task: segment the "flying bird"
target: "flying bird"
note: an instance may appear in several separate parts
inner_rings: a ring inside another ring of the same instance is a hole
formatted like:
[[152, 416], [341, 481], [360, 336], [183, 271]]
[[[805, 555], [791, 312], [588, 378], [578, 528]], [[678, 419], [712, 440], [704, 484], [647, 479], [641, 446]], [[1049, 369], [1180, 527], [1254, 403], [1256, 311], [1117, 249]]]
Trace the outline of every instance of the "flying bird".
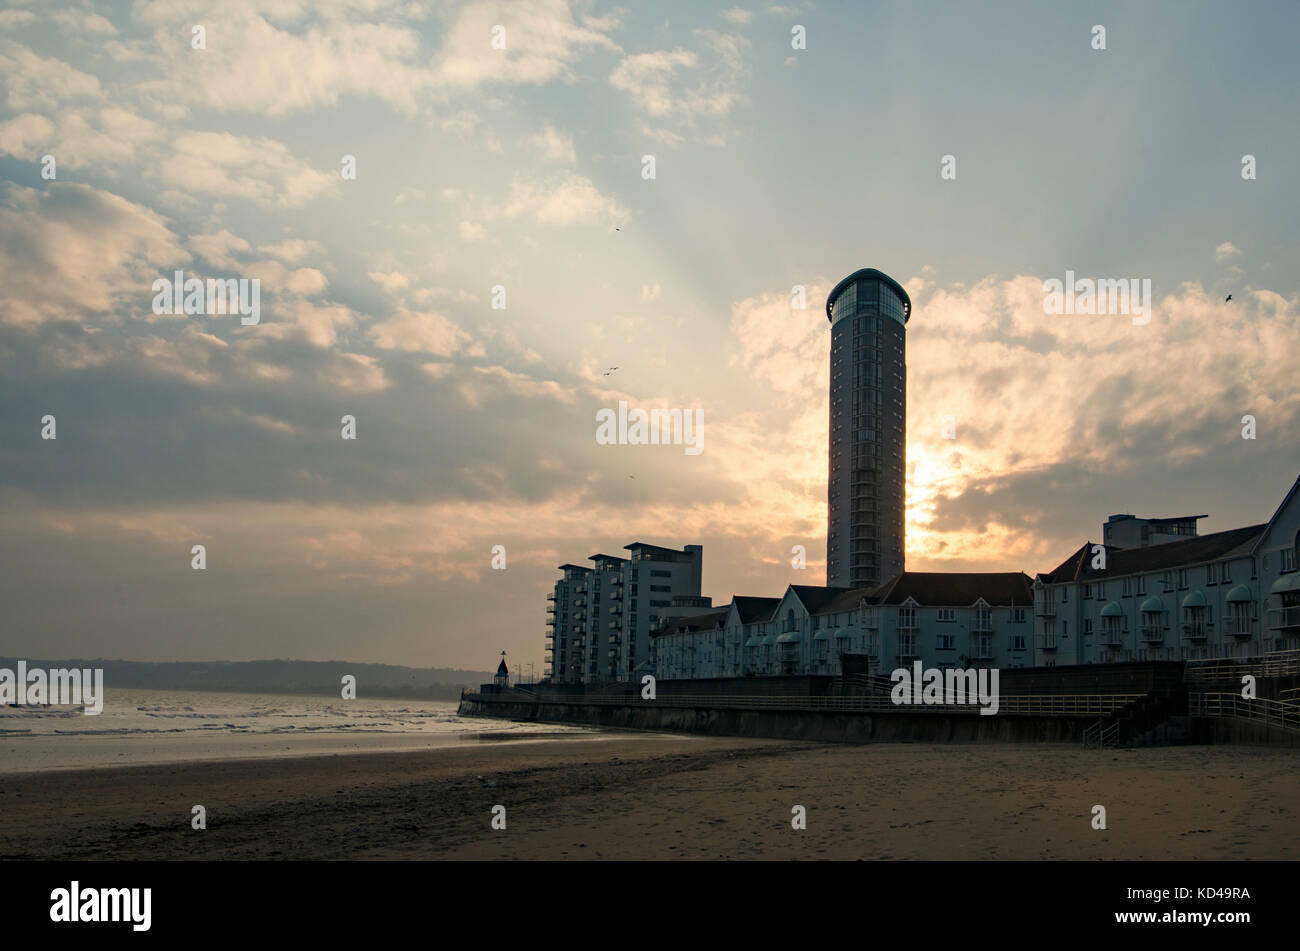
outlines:
[[1230, 301], [1232, 300], [1232, 296], [1230, 293], [1225, 299], [1225, 303]]
[[612, 373], [619, 368], [616, 366], [611, 368], [603, 373], [604, 376], [608, 376], [612, 374]]

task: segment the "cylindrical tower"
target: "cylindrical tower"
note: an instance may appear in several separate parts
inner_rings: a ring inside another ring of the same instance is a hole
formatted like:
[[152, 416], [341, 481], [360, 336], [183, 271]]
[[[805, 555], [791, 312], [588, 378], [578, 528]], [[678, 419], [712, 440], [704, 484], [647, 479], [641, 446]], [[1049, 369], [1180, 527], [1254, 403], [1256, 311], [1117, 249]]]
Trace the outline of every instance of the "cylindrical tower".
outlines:
[[827, 580], [829, 586], [859, 587], [883, 583], [904, 570], [905, 532], [906, 392], [905, 325], [910, 315], [911, 300], [902, 286], [877, 269], [862, 268], [840, 281], [828, 296], [825, 309], [831, 325], [830, 417], [829, 446]]

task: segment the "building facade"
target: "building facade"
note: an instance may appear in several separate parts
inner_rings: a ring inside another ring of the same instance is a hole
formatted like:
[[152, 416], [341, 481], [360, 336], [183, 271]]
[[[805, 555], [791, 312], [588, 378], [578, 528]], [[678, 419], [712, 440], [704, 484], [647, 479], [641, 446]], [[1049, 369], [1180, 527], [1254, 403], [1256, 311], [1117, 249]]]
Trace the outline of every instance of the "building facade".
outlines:
[[653, 637], [656, 675], [668, 679], [688, 679], [817, 674], [839, 676], [846, 655], [856, 658], [855, 669], [886, 675], [917, 660], [933, 668], [1022, 667], [1033, 663], [1031, 578], [1022, 573], [936, 573], [904, 572], [882, 586], [855, 589], [799, 585], [790, 585], [780, 599], [737, 597], [726, 607], [668, 621]]
[[906, 369], [905, 360], [905, 326], [910, 314], [911, 300], [900, 284], [876, 269], [859, 269], [838, 283], [827, 298], [826, 313], [831, 325], [827, 570], [827, 586], [852, 588], [879, 585], [904, 570]]
[[674, 599], [684, 602], [675, 613], [703, 610], [709, 601], [700, 597], [702, 578], [702, 546], [689, 544], [680, 550], [638, 542], [626, 546], [628, 557], [600, 554], [590, 556], [592, 567], [567, 564], [559, 567], [564, 574], [547, 597], [547, 677], [556, 683], [595, 684], [632, 679], [637, 670], [651, 670], [651, 630], [674, 613]]
[[1295, 570], [1300, 518], [1296, 481], [1268, 523], [1205, 535], [1195, 534], [1195, 516], [1182, 519], [1180, 531], [1155, 533], [1132, 549], [1087, 542], [1053, 571], [1039, 574], [1034, 582], [1035, 663], [1040, 666], [1114, 662], [1145, 659], [1184, 660], [1256, 656], [1273, 651], [1300, 649], [1300, 579]]

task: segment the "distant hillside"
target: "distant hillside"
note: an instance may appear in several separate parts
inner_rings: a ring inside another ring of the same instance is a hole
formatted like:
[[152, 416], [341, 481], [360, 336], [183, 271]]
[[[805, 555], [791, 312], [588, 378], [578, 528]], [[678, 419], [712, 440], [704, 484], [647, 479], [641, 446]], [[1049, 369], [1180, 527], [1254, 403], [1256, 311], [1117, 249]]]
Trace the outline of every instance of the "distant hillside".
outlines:
[[[174, 662], [158, 663], [95, 659], [42, 660], [22, 657], [29, 668], [103, 668], [106, 689], [137, 688], [262, 693], [340, 695], [342, 677], [349, 673], [357, 678], [357, 698], [374, 697], [449, 700], [459, 699], [461, 685], [473, 686], [491, 681], [492, 672], [434, 668], [421, 668], [337, 661], [266, 660], [239, 662]], [[0, 667], [16, 670], [17, 658], [0, 658]]]

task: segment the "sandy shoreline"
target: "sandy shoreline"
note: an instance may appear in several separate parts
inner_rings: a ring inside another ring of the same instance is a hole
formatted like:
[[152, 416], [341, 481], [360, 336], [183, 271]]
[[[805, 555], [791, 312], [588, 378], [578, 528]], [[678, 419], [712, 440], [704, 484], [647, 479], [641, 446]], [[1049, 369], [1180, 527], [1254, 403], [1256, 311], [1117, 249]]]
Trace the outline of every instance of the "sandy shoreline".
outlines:
[[[1283, 859], [1300, 857], [1300, 806], [1295, 799], [1300, 757], [1292, 751], [1205, 745], [1097, 752], [1057, 746], [849, 745], [719, 737], [612, 734], [608, 738], [480, 745], [458, 749], [49, 772], [7, 776], [0, 790], [0, 859], [796, 859]], [[208, 830], [189, 828], [193, 804], [207, 807]], [[1108, 830], [1091, 829], [1092, 805], [1108, 808]], [[807, 807], [807, 830], [790, 829], [793, 805]], [[491, 829], [492, 806], [506, 806], [506, 830]]]

